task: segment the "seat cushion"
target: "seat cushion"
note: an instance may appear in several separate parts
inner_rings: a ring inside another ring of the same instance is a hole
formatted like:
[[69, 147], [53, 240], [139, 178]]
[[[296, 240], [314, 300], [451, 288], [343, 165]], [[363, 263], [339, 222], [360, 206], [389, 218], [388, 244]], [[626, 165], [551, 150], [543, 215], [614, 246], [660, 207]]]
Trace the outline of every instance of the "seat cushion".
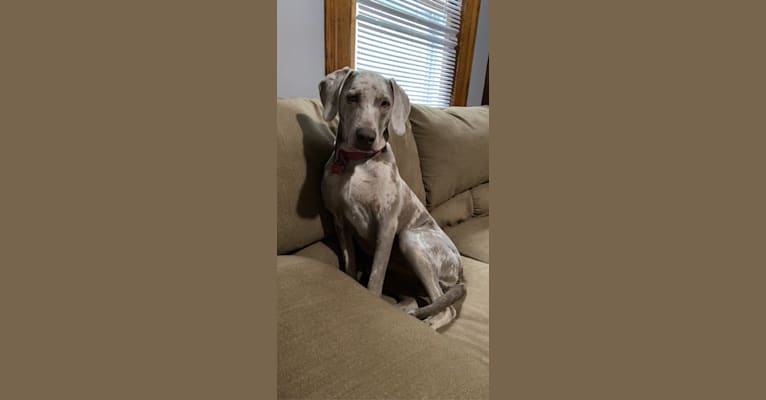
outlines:
[[459, 224], [444, 228], [445, 232], [453, 241], [462, 255], [473, 258], [486, 263], [490, 263], [489, 254], [489, 216], [471, 218]]
[[467, 292], [460, 307], [459, 315], [453, 322], [444, 329], [443, 334], [460, 342], [479, 359], [488, 366], [490, 361], [489, 346], [489, 334], [490, 330], [489, 319], [489, 264], [466, 257], [462, 257], [464, 276]]
[[[460, 308], [460, 316], [452, 323], [443, 329], [442, 333], [459, 341], [482, 362], [489, 364], [489, 264], [467, 257], [462, 257], [467, 294]], [[335, 268], [339, 268], [339, 261], [337, 253], [337, 243], [333, 240], [326, 240], [313, 244], [295, 254], [328, 264]], [[410, 268], [402, 265], [403, 261], [395, 251], [393, 259], [390, 264], [388, 279], [418, 279], [413, 275], [402, 276], [390, 274], [400, 268]], [[384, 295], [384, 300], [390, 303], [396, 303], [393, 298]], [[400, 287], [401, 283], [392, 283]]]
[[328, 237], [318, 242], [312, 244], [292, 254], [297, 256], [301, 256], [313, 259], [332, 266], [335, 268], [340, 268], [340, 260], [337, 239], [333, 236], [328, 236]]
[[300, 256], [278, 256], [277, 261], [278, 309], [278, 397], [287, 399], [370, 398], [404, 398], [469, 399], [488, 398], [489, 382], [489, 368], [468, 349], [458, 345], [456, 340], [440, 334], [371, 293], [333, 266]]

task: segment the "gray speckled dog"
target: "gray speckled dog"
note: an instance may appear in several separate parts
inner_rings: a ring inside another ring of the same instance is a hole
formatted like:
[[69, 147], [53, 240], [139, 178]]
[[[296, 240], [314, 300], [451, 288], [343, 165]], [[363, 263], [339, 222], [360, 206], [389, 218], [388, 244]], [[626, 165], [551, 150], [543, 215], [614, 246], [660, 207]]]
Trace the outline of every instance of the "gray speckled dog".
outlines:
[[465, 295], [460, 255], [455, 245], [437, 224], [420, 201], [399, 174], [394, 156], [388, 143], [389, 131], [403, 136], [410, 109], [409, 98], [393, 79], [387, 79], [376, 73], [352, 70], [347, 67], [327, 75], [319, 84], [320, 97], [324, 108], [323, 118], [328, 121], [340, 114], [334, 151], [325, 167], [322, 184], [322, 194], [325, 205], [332, 214], [346, 273], [358, 281], [353, 242], [355, 236], [364, 250], [368, 248], [374, 257], [367, 288], [380, 296], [395, 236], [402, 254], [426, 289], [431, 303], [419, 309], [413, 298], [406, 298], [400, 304], [408, 313], [427, 322], [432, 328], [437, 329], [451, 322], [457, 314], [453, 304]]

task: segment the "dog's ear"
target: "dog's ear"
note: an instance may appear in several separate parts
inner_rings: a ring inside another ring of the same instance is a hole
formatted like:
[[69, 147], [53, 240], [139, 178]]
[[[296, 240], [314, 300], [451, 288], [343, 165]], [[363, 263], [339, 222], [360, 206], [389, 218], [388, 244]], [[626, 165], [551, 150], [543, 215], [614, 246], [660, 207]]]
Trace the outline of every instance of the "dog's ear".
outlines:
[[391, 86], [393, 99], [392, 100], [391, 113], [389, 123], [389, 130], [400, 136], [404, 135], [406, 128], [406, 122], [409, 116], [411, 107], [408, 96], [400, 86], [396, 82], [392, 77], [389, 81], [389, 85]]
[[324, 109], [323, 114], [324, 121], [330, 121], [337, 115], [339, 108], [339, 96], [344, 83], [353, 70], [348, 67], [344, 67], [329, 74], [319, 83], [319, 88], [320, 98]]

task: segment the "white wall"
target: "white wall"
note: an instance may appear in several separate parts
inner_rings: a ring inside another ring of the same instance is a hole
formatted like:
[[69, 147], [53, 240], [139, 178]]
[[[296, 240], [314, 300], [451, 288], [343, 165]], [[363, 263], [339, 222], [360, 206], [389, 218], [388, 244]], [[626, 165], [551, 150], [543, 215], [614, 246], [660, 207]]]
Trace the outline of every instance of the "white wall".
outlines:
[[277, 0], [277, 74], [277, 95], [283, 97], [318, 97], [318, 83], [325, 76], [324, 71], [324, 0]]
[[[324, 76], [324, 0], [278, 0], [277, 5], [278, 30], [277, 35], [277, 95], [283, 97], [318, 97], [318, 83]], [[481, 105], [489, 44], [489, 0], [481, 0], [479, 19], [474, 50], [474, 59], [469, 87], [468, 105]]]
[[474, 58], [469, 86], [467, 105], [481, 105], [488, 57], [489, 45], [489, 0], [481, 0], [479, 17], [474, 50]]

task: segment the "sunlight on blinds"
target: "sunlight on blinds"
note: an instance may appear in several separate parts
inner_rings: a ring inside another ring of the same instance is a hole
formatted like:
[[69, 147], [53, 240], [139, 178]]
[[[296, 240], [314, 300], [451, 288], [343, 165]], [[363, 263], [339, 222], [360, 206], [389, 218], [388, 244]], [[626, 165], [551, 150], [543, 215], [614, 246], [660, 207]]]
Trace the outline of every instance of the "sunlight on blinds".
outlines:
[[394, 78], [407, 93], [412, 103], [440, 107], [449, 106], [452, 92], [456, 57], [457, 36], [460, 28], [461, 0], [357, 0], [356, 19], [356, 68], [378, 72], [387, 77]]

